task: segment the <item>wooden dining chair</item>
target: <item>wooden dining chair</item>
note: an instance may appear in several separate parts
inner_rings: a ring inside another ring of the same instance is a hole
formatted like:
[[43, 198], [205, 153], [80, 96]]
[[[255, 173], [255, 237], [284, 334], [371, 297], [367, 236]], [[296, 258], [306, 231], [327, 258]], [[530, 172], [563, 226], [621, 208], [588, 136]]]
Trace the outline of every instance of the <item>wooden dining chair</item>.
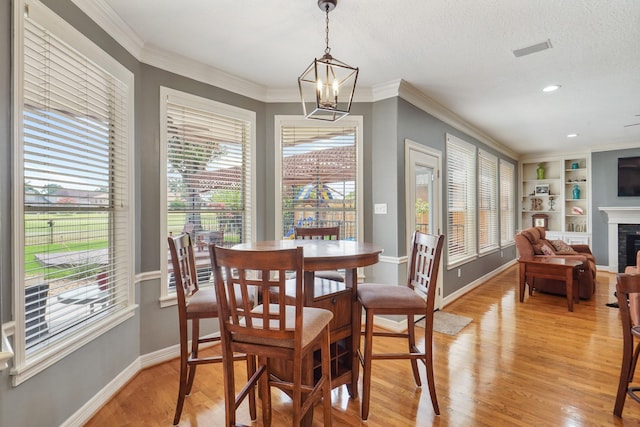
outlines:
[[[429, 390], [434, 411], [439, 415], [439, 408], [436, 394], [433, 370], [432, 349], [433, 319], [436, 285], [444, 237], [443, 235], [431, 235], [416, 231], [412, 239], [407, 282], [407, 286], [366, 283], [358, 286], [357, 293], [360, 310], [364, 309], [366, 313], [365, 328], [364, 354], [359, 350], [358, 354], [363, 368], [363, 379], [361, 407], [361, 416], [364, 421], [368, 418], [370, 397], [372, 361], [383, 359], [410, 359], [416, 384], [421, 387], [421, 382], [417, 363], [418, 359], [425, 364]], [[374, 332], [374, 319], [375, 315], [407, 315], [407, 333], [396, 333], [380, 331]], [[407, 339], [409, 353], [373, 353], [373, 336], [382, 336]], [[425, 317], [424, 350], [420, 350], [416, 345], [415, 330], [415, 317]]]
[[631, 386], [640, 352], [640, 344], [635, 344], [635, 338], [640, 338], [640, 274], [635, 274], [619, 273], [616, 277], [616, 292], [622, 325], [623, 345], [623, 351], [621, 369], [618, 388], [613, 412], [617, 417], [621, 418], [626, 396], [628, 395], [636, 401], [640, 403], [640, 386]]
[[[222, 341], [225, 391], [225, 417], [227, 426], [235, 425], [237, 408], [247, 395], [248, 390], [253, 390], [257, 383], [262, 404], [263, 426], [271, 426], [271, 400], [270, 387], [278, 387], [292, 398], [293, 409], [292, 426], [299, 426], [308, 411], [312, 411], [315, 403], [323, 399], [324, 426], [332, 426], [329, 336], [329, 325], [333, 315], [329, 310], [303, 306], [303, 298], [295, 298], [295, 305], [286, 305], [285, 291], [288, 273], [296, 272], [295, 280], [296, 295], [303, 295], [303, 273], [304, 261], [302, 247], [282, 250], [249, 251], [228, 249], [210, 245], [209, 249], [215, 276], [215, 285], [220, 311], [219, 315]], [[235, 389], [235, 378], [231, 360], [234, 351], [257, 356], [257, 368], [247, 376], [248, 382], [236, 396]], [[313, 358], [316, 349], [320, 349], [319, 366], [312, 376], [317, 376], [315, 383], [313, 378], [304, 378], [303, 367], [305, 358]], [[290, 378], [278, 377], [276, 372], [270, 368], [272, 363], [285, 364]], [[253, 302], [257, 295], [261, 296], [261, 304], [254, 306]]]
[[[294, 239], [307, 239], [326, 240], [340, 240], [340, 226], [320, 227], [294, 227]], [[323, 270], [315, 272], [315, 277], [340, 282], [344, 282], [344, 274], [335, 270]]]
[[[220, 341], [220, 336], [200, 337], [200, 319], [214, 319], [218, 317], [218, 308], [214, 288], [200, 289], [198, 285], [198, 274], [195, 261], [193, 243], [189, 234], [185, 233], [175, 237], [171, 236], [168, 239], [178, 304], [180, 355], [180, 373], [178, 397], [173, 423], [176, 426], [179, 422], [184, 404], [185, 396], [190, 394], [194, 381], [197, 365], [208, 363], [222, 363], [222, 356], [199, 357], [199, 344]], [[256, 418], [255, 397], [249, 402], [252, 418]], [[191, 349], [189, 350], [188, 322], [191, 322]], [[246, 359], [245, 355], [233, 355], [234, 360]], [[247, 361], [248, 365], [252, 364], [253, 360], [250, 357]], [[248, 371], [254, 369], [248, 366]]]

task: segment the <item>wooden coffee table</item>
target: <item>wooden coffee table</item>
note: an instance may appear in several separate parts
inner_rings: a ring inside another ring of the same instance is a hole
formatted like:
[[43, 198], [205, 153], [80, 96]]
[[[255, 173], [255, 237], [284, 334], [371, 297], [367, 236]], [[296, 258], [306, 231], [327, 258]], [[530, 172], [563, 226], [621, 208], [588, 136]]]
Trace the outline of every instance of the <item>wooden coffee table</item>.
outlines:
[[529, 294], [532, 294], [534, 279], [541, 278], [564, 281], [566, 285], [566, 291], [568, 310], [573, 313], [573, 306], [574, 302], [579, 303], [578, 281], [574, 279], [577, 273], [579, 267], [583, 264], [582, 261], [562, 258], [548, 257], [539, 257], [541, 258], [523, 259], [518, 259], [520, 267], [519, 296], [522, 303], [524, 299], [525, 285], [529, 283]]

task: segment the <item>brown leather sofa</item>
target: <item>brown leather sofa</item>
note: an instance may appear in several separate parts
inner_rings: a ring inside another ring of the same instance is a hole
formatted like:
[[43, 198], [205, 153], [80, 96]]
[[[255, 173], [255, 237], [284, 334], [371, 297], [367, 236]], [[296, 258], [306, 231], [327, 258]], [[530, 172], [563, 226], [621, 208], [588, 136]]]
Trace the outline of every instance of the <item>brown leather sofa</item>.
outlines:
[[[596, 268], [595, 259], [587, 245], [568, 245], [562, 241], [546, 239], [546, 233], [544, 227], [534, 227], [523, 230], [515, 236], [515, 242], [520, 259], [528, 259], [538, 257], [545, 257], [549, 256], [580, 260], [584, 262], [578, 274], [579, 296], [583, 299], [589, 299], [595, 291], [596, 277]], [[532, 286], [538, 291], [560, 295], [566, 295], [566, 286], [564, 282], [555, 280], [537, 278]]]

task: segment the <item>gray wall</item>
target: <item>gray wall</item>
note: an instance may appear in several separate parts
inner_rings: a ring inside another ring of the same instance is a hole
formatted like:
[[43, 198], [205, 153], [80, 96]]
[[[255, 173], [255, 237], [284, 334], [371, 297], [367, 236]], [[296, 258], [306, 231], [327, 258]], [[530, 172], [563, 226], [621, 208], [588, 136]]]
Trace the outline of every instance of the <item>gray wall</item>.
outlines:
[[640, 197], [617, 197], [617, 158], [622, 157], [640, 156], [640, 146], [638, 148], [600, 152], [594, 152], [591, 156], [591, 164], [592, 172], [591, 176], [592, 190], [591, 208], [592, 216], [592, 251], [595, 257], [597, 265], [608, 265], [608, 221], [607, 214], [598, 210], [599, 207], [617, 207], [640, 206]]
[[[446, 162], [445, 137], [447, 133], [454, 135], [514, 165], [514, 170], [517, 171], [517, 162], [513, 159], [434, 117], [401, 99], [398, 104], [397, 161], [398, 166], [396, 176], [391, 179], [397, 180], [398, 208], [398, 226], [395, 232], [399, 247], [398, 254], [405, 255], [408, 244], [405, 240], [406, 233], [404, 193], [404, 140], [409, 139], [442, 152], [442, 180], [446, 179]], [[515, 246], [511, 245], [494, 252], [485, 255], [463, 265], [450, 270], [446, 270], [447, 256], [447, 247], [446, 242], [443, 251], [443, 293], [445, 297], [460, 289], [491, 271], [516, 258]], [[443, 185], [441, 213], [443, 220], [443, 227], [446, 227], [446, 190]], [[461, 278], [456, 274], [459, 267], [461, 271]], [[515, 216], [518, 212], [514, 212], [514, 224], [518, 224]], [[518, 187], [514, 181], [514, 189]]]

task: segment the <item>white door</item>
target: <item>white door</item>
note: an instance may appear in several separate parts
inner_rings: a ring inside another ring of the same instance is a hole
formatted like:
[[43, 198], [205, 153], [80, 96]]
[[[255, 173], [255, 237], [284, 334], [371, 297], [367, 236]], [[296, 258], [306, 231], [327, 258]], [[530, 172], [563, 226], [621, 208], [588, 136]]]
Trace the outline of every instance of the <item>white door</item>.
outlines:
[[[410, 243], [412, 234], [416, 230], [431, 234], [442, 234], [441, 217], [442, 204], [441, 197], [441, 152], [408, 140], [405, 140], [405, 194], [407, 218], [406, 217], [407, 247]], [[435, 305], [436, 309], [441, 306], [442, 298], [442, 258], [438, 276]]]

